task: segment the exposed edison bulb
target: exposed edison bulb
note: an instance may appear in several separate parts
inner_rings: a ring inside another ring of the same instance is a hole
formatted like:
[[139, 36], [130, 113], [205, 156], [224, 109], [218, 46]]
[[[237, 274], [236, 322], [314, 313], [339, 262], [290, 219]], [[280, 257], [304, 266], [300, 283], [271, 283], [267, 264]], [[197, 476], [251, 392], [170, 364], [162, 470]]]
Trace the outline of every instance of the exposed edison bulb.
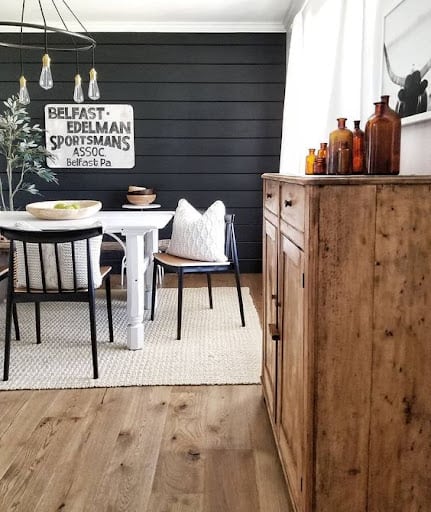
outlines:
[[82, 103], [84, 100], [84, 96], [82, 87], [81, 82], [82, 82], [80, 74], [76, 74], [75, 77], [75, 82], [74, 93], [73, 98], [76, 103]]
[[28, 105], [30, 102], [30, 98], [26, 84], [26, 80], [24, 76], [22, 75], [19, 80], [20, 85], [19, 94], [19, 103], [23, 105]]
[[47, 90], [52, 88], [53, 86], [53, 80], [50, 67], [50, 60], [51, 60], [48, 54], [47, 53], [43, 55], [42, 62], [42, 69], [40, 77], [39, 84], [43, 89]]
[[98, 100], [100, 97], [100, 93], [97, 81], [97, 73], [95, 69], [96, 68], [92, 68], [89, 73], [90, 78], [89, 82], [88, 93], [88, 97], [92, 100]]

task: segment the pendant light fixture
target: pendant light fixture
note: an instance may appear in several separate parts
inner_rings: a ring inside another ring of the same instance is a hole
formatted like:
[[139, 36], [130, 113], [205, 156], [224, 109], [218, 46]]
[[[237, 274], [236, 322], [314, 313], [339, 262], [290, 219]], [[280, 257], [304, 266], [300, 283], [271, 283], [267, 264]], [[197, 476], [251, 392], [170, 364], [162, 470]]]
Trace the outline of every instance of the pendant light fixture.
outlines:
[[[89, 99], [97, 101], [100, 97], [100, 92], [97, 81], [97, 73], [95, 67], [95, 53], [96, 41], [89, 35], [87, 30], [65, 0], [62, 0], [62, 11], [57, 5], [56, 0], [32, 0], [37, 1], [43, 24], [28, 23], [24, 21], [25, 15], [26, 0], [22, 0], [21, 21], [0, 21], [0, 26], [12, 28], [19, 28], [19, 39], [14, 42], [14, 37], [18, 32], [12, 32], [8, 34], [9, 39], [0, 42], [0, 46], [11, 48], [16, 48], [20, 50], [20, 59], [21, 71], [19, 79], [19, 102], [24, 105], [31, 103], [23, 68], [23, 50], [43, 50], [42, 59], [42, 67], [39, 80], [39, 84], [43, 89], [48, 90], [55, 86], [52, 73], [50, 52], [61, 52], [74, 51], [76, 55], [76, 69], [74, 80], [73, 98], [75, 102], [82, 103], [84, 99], [81, 76], [79, 72], [79, 53], [92, 50], [92, 66], [89, 73], [90, 77], [88, 92]], [[47, 25], [45, 13], [47, 3], [52, 4], [62, 25], [61, 28]], [[75, 32], [71, 31], [65, 21], [65, 12], [71, 15], [79, 26], [82, 32]], [[31, 40], [24, 41], [23, 28], [31, 30]], [[44, 38], [39, 42], [35, 42], [35, 33]], [[55, 43], [50, 40], [55, 34]]]

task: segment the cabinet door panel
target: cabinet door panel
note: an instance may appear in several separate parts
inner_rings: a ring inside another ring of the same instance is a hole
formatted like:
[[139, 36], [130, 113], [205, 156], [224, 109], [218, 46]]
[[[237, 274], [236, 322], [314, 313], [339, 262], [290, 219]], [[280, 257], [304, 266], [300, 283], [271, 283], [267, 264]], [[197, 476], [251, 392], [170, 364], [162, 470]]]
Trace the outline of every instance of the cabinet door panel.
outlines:
[[289, 482], [290, 489], [298, 510], [303, 510], [302, 490], [303, 486], [304, 420], [304, 344], [303, 321], [304, 290], [303, 285], [304, 259], [303, 252], [285, 237], [281, 235], [280, 268], [280, 293], [282, 297], [282, 323], [281, 327], [280, 384], [279, 395], [280, 399], [279, 438], [280, 451], [282, 456]]
[[264, 219], [263, 269], [264, 307], [264, 321], [263, 364], [262, 379], [265, 390], [268, 408], [274, 422], [276, 422], [276, 391], [277, 369], [277, 351], [278, 341], [272, 339], [270, 325], [277, 325], [277, 282], [278, 276], [277, 271], [278, 249], [278, 229], [268, 220]]

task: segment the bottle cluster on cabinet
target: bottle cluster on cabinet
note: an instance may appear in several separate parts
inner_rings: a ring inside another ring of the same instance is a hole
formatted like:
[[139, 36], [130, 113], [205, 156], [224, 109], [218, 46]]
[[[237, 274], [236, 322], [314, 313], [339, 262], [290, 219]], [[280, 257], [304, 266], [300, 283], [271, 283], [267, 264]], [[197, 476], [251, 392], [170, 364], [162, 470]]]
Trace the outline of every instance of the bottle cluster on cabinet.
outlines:
[[310, 148], [305, 163], [305, 175], [318, 175], [327, 174], [331, 175], [384, 174], [394, 175], [399, 174], [400, 156], [401, 122], [399, 115], [389, 107], [389, 96], [382, 96], [380, 101], [375, 103], [375, 112], [368, 120], [363, 131], [360, 126], [360, 120], [355, 120], [353, 132], [346, 125], [347, 118], [337, 118], [338, 127], [329, 134], [329, 143], [324, 142], [320, 143], [320, 148], [316, 154], [315, 148]]

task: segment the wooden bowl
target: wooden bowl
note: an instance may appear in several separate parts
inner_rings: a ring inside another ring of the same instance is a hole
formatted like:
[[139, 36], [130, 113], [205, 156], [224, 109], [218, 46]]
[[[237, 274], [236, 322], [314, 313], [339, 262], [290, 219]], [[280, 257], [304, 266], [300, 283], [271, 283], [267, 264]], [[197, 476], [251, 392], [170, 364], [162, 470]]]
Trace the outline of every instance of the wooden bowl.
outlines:
[[[103, 207], [101, 201], [89, 200], [57, 200], [55, 201], [48, 201], [32, 203], [26, 205], [26, 209], [29, 213], [38, 218], [48, 220], [65, 220], [80, 219], [92, 216]], [[60, 204], [70, 206], [74, 205], [74, 207], [66, 208], [55, 208], [55, 206]]]
[[156, 198], [156, 194], [146, 195], [127, 194], [127, 200], [131, 203], [137, 205], [144, 206], [152, 203]]

